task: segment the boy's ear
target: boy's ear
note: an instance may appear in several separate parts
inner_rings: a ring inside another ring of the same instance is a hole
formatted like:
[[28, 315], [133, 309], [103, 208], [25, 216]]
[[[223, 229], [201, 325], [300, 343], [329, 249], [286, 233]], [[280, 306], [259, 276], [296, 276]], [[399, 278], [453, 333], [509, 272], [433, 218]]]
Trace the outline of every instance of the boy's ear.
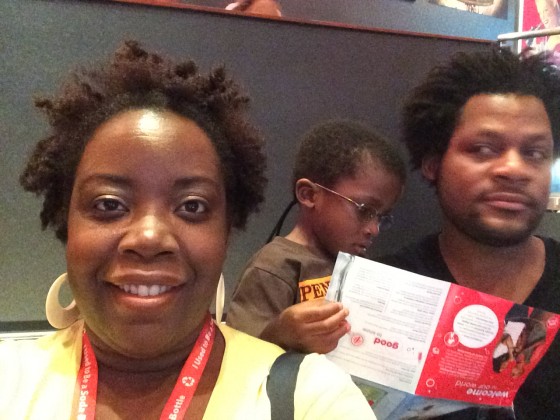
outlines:
[[316, 192], [316, 188], [313, 182], [306, 178], [301, 178], [296, 181], [295, 188], [295, 194], [296, 198], [300, 205], [310, 208], [315, 207]]
[[422, 175], [429, 181], [433, 184], [437, 179], [438, 175], [441, 161], [441, 156], [436, 155], [432, 155], [423, 158], [422, 162], [421, 171]]

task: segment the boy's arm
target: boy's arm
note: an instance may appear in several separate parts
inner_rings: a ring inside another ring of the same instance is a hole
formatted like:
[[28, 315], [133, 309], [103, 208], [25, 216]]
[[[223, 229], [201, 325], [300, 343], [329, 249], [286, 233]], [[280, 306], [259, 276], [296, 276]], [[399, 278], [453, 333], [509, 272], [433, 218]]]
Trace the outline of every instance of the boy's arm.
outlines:
[[292, 349], [307, 353], [327, 353], [335, 349], [340, 338], [351, 329], [346, 320], [348, 312], [340, 303], [330, 302], [321, 299], [299, 303], [286, 309], [268, 323], [260, 335], [262, 339], [276, 344], [286, 349]]
[[259, 338], [264, 329], [271, 320], [275, 318], [285, 309], [294, 304], [298, 292], [295, 284], [290, 284], [285, 280], [265, 270], [254, 266], [245, 270], [233, 295], [227, 315], [227, 325]]

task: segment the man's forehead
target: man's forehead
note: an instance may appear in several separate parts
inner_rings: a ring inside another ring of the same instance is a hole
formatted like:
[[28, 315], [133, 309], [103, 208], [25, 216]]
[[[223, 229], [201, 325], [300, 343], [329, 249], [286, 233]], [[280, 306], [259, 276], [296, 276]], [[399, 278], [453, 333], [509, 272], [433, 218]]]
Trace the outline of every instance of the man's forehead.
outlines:
[[509, 93], [507, 94], [479, 94], [471, 97], [464, 105], [458, 118], [452, 137], [460, 130], [474, 130], [490, 134], [495, 130], [498, 134], [502, 130], [508, 131], [513, 128], [525, 132], [531, 137], [538, 139], [552, 140], [552, 134], [551, 123], [546, 109], [542, 100], [534, 96]]

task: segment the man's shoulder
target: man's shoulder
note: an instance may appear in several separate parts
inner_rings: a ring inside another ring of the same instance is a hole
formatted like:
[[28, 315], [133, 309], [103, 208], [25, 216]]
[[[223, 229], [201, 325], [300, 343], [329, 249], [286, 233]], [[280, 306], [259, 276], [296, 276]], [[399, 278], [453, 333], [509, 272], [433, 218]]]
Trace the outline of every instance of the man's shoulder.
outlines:
[[544, 242], [546, 255], [544, 271], [539, 281], [525, 302], [526, 305], [558, 313], [560, 312], [560, 242], [551, 237], [538, 237]]
[[552, 257], [556, 257], [557, 259], [560, 255], [560, 241], [557, 240], [551, 237], [547, 237], [539, 236], [539, 237], [543, 242], [545, 245], [546, 258]]
[[541, 283], [545, 283], [553, 285], [560, 290], [560, 243], [558, 240], [548, 237], [540, 237], [544, 244], [545, 248], [545, 268], [541, 279]]

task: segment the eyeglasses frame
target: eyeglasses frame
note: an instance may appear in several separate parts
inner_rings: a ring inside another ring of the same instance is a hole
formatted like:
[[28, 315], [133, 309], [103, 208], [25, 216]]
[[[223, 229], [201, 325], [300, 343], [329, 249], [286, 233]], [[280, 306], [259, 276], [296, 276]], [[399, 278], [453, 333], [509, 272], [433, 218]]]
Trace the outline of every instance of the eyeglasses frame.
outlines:
[[312, 182], [315, 185], [326, 191], [331, 193], [341, 198], [354, 205], [358, 212], [358, 216], [361, 221], [368, 222], [377, 219], [377, 226], [379, 231], [385, 231], [390, 229], [394, 223], [394, 219], [392, 214], [381, 214], [377, 209], [367, 205], [363, 203], [359, 203], [348, 197], [318, 183]]

